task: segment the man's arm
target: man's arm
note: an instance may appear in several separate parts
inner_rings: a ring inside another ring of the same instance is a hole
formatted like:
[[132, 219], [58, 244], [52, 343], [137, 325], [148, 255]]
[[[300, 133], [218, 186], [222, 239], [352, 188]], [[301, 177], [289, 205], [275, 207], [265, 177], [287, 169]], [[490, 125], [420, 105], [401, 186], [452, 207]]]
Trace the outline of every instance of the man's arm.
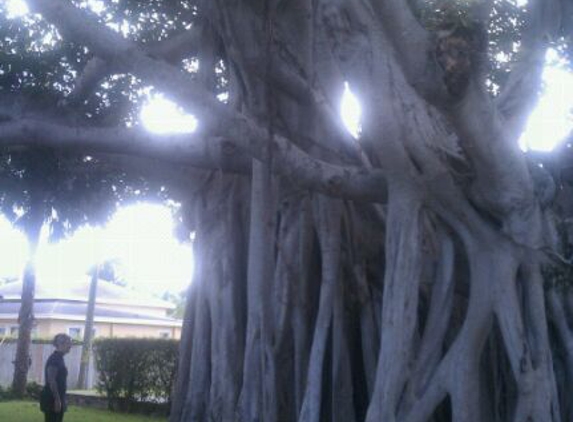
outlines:
[[58, 389], [56, 378], [58, 370], [56, 366], [48, 366], [47, 371], [47, 382], [54, 398], [54, 409], [53, 409], [55, 413], [60, 413], [62, 410], [62, 404]]

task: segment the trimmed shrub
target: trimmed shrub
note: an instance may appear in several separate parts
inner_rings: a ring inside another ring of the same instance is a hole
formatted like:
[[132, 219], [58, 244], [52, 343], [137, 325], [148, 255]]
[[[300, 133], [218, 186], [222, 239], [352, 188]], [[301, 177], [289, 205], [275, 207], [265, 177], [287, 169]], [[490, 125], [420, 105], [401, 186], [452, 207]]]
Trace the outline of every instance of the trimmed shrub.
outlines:
[[0, 388], [0, 402], [3, 401], [11, 400], [13, 397], [12, 393], [10, 388], [3, 388], [1, 385]]
[[[35, 338], [31, 339], [31, 343], [34, 344], [46, 344], [51, 345], [53, 342], [53, 337], [49, 338]], [[6, 337], [2, 339], [1, 339], [3, 344], [14, 344], [18, 342], [18, 338], [16, 337]], [[83, 342], [79, 340], [75, 339], [72, 339], [72, 344], [75, 345], [79, 345], [83, 344]]]
[[[43, 387], [35, 382], [29, 382], [26, 386], [25, 398], [30, 399], [37, 401], [39, 398]], [[16, 398], [13, 393], [11, 387], [4, 388], [0, 385], [0, 401], [7, 401], [12, 400]]]
[[39, 400], [41, 392], [42, 392], [43, 386], [35, 382], [31, 382], [26, 385], [26, 396], [30, 398], [35, 400]]
[[98, 391], [106, 395], [110, 409], [133, 411], [142, 408], [141, 403], [153, 403], [164, 404], [167, 409], [170, 403], [171, 391], [177, 368], [179, 342], [175, 340], [161, 339], [110, 338], [96, 339], [94, 346], [96, 367], [99, 374]]

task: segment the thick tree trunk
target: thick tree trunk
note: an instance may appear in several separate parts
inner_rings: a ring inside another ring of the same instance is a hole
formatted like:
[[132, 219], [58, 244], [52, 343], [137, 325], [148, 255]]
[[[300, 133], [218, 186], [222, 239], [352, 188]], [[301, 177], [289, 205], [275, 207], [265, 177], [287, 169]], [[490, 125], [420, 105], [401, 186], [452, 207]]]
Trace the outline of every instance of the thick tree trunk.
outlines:
[[276, 371], [272, 335], [275, 323], [268, 298], [272, 293], [272, 285], [275, 255], [275, 201], [272, 175], [268, 166], [257, 162], [253, 162], [249, 248], [248, 281], [248, 311], [245, 362], [241, 395], [241, 418], [245, 421], [256, 421], [258, 417], [270, 422], [276, 422], [277, 410]]
[[[186, 296], [186, 305], [183, 318], [183, 325], [179, 349], [178, 370], [172, 392], [172, 402], [169, 420], [171, 422], [180, 420], [183, 409], [184, 403], [189, 387], [189, 376], [192, 353], [193, 329], [193, 318], [197, 296], [195, 293], [195, 287], [201, 282], [197, 280], [198, 269], [195, 263], [195, 265], [192, 283], [188, 288]], [[195, 259], [198, 255], [195, 242], [193, 246]]]
[[[332, 403], [332, 397], [328, 397], [329, 390], [324, 382], [325, 374], [330, 374], [331, 368], [326, 367], [327, 355], [330, 349], [328, 340], [331, 338], [333, 319], [334, 304], [336, 300], [337, 286], [340, 282], [341, 226], [341, 203], [320, 197], [317, 201], [315, 216], [322, 257], [322, 277], [320, 289], [320, 296], [307, 372], [306, 390], [299, 419], [300, 422], [319, 422], [323, 411], [332, 418], [332, 409], [323, 409], [323, 403]], [[346, 414], [341, 416], [350, 417]]]
[[206, 185], [204, 193], [197, 201], [197, 230], [194, 243], [195, 263], [193, 282], [190, 291], [191, 298], [185, 316], [186, 325], [181, 342], [181, 358], [170, 420], [201, 422], [207, 420], [221, 421], [236, 420], [243, 372], [246, 320], [246, 257], [248, 206], [244, 196], [249, 196], [244, 182], [235, 177], [215, 175]]
[[373, 422], [381, 419], [390, 422], [396, 421], [396, 410], [399, 406], [400, 397], [406, 385], [409, 365], [414, 344], [414, 331], [416, 327], [416, 315], [418, 304], [418, 289], [421, 273], [421, 257], [420, 208], [414, 194], [404, 190], [404, 196], [391, 200], [388, 218], [388, 230], [386, 247], [387, 259], [384, 287], [384, 296], [381, 333], [381, 344], [375, 385], [367, 418], [367, 422]]

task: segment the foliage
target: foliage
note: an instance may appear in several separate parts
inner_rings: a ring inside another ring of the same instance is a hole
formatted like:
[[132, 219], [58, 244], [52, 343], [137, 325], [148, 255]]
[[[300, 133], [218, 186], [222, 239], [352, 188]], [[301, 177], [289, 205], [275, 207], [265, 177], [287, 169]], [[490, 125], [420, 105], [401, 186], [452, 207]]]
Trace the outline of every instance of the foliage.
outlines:
[[0, 176], [7, 182], [0, 195], [0, 212], [4, 213], [12, 222], [26, 231], [33, 202], [42, 209], [37, 211], [43, 214], [44, 221], [50, 223], [50, 233], [52, 240], [64, 237], [80, 226], [87, 224], [98, 225], [105, 223], [120, 203], [146, 197], [152, 199], [165, 198], [161, 187], [138, 175], [108, 168], [96, 158], [74, 154], [57, 153], [44, 149], [33, 149], [20, 153], [11, 152], [4, 154], [0, 153]]
[[[65, 417], [65, 422], [139, 422], [164, 421], [164, 418], [155, 418], [138, 415], [129, 415], [113, 413], [97, 409], [93, 409], [74, 406], [69, 406], [68, 410]], [[41, 414], [37, 404], [33, 402], [23, 401], [0, 402], [0, 420], [4, 421], [19, 422], [29, 422], [41, 419]]]
[[4, 277], [0, 277], [0, 286], [2, 286], [6, 284], [10, 284], [11, 283], [16, 282], [20, 279], [18, 277], [10, 276], [2, 276]]
[[179, 341], [163, 339], [107, 338], [96, 340], [94, 344], [96, 366], [100, 380], [98, 390], [107, 396], [110, 408], [124, 407], [128, 410], [133, 410], [135, 402], [169, 402], [173, 383], [177, 368], [178, 350]]
[[[7, 17], [4, 6], [0, 3], [0, 94], [18, 93], [18, 101], [10, 100], [8, 104], [0, 103], [0, 120], [49, 114], [57, 120], [68, 123], [85, 122], [88, 126], [104, 125], [124, 125], [129, 121], [133, 122], [146, 93], [140, 81], [130, 75], [116, 75], [104, 81], [89, 100], [69, 107], [65, 107], [63, 100], [73, 90], [75, 78], [93, 57], [86, 49], [62, 38], [54, 27], [38, 17], [30, 16], [15, 20]], [[87, 224], [97, 225], [105, 223], [119, 204], [125, 201], [147, 199], [164, 201], [167, 196], [163, 184], [152, 182], [139, 174], [107, 166], [99, 158], [84, 154], [59, 152], [40, 147], [13, 150], [9, 149], [0, 151], [0, 174], [3, 184], [0, 194], [0, 211], [12, 222], [27, 232], [32, 201], [41, 210], [36, 210], [50, 226], [50, 238], [55, 240], [68, 235], [81, 226]], [[154, 22], [151, 32], [157, 37], [164, 36], [189, 25], [191, 16], [173, 19], [171, 32], [165, 30], [165, 19], [152, 18], [150, 5], [130, 11], [131, 2], [122, 2], [114, 7], [113, 13], [107, 13], [100, 18], [110, 25], [119, 25], [129, 16], [139, 15], [141, 22]], [[151, 2], [154, 8], [170, 10], [169, 2]], [[141, 23], [138, 30], [142, 39], [149, 39], [149, 30], [141, 31]]]
[[26, 393], [27, 397], [32, 398], [30, 399], [38, 400], [40, 397], [41, 392], [43, 388], [42, 385], [39, 384], [35, 382], [31, 382], [26, 385]]
[[125, 287], [127, 283], [125, 279], [122, 275], [121, 262], [118, 258], [109, 258], [111, 259], [106, 259], [103, 263], [95, 264], [88, 270], [87, 274], [92, 276], [94, 271], [97, 269], [98, 273], [98, 279], [116, 285]]
[[175, 318], [182, 319], [184, 315], [186, 305], [187, 293], [186, 291], [182, 291], [178, 293], [174, 293], [166, 291], [162, 296], [162, 299], [170, 302], [174, 304], [175, 308], [170, 312], [170, 316]]
[[[31, 382], [26, 385], [25, 397], [34, 400], [38, 400], [40, 396], [41, 391], [43, 387], [39, 384], [35, 382]], [[11, 388], [4, 388], [0, 385], [0, 402], [11, 400], [15, 398]]]
[[[31, 338], [31, 343], [34, 344], [43, 344], [52, 345], [53, 343], [53, 337], [49, 337], [45, 338], [41, 337], [36, 337], [32, 339]], [[1, 339], [3, 343], [7, 344], [8, 343], [16, 343], [17, 341], [17, 337], [12, 337], [8, 335], [8, 336], [5, 337]], [[80, 345], [81, 343], [82, 342], [75, 339], [72, 339], [72, 343], [75, 347], [75, 345]]]
[[1, 386], [0, 387], [0, 402], [12, 399], [12, 395], [10, 390], [9, 388], [5, 388]]
[[[510, 1], [495, 1], [491, 10], [489, 23], [487, 30], [489, 50], [488, 75], [491, 93], [495, 95], [499, 92], [499, 88], [505, 84], [510, 70], [516, 59], [516, 55], [520, 43], [525, 20], [526, 10]], [[437, 31], [442, 28], [453, 26], [472, 29], [478, 24], [474, 16], [476, 6], [480, 7], [480, 2], [461, 2], [457, 0], [429, 0], [419, 2], [415, 5], [420, 21], [433, 32]]]

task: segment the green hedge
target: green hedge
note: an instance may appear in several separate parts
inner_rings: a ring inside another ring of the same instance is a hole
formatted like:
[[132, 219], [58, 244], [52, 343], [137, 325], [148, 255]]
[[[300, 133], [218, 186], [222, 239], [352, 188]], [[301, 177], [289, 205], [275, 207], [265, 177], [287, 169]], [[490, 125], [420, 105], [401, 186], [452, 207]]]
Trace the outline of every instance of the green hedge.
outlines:
[[[35, 382], [30, 382], [32, 383], [27, 383], [24, 398], [31, 399], [35, 401], [39, 400], [41, 391], [43, 387]], [[22, 397], [16, 397], [13, 393], [11, 387], [4, 388], [0, 385], [0, 402], [4, 401], [8, 401], [21, 398]]]
[[138, 403], [146, 402], [160, 403], [169, 406], [172, 387], [177, 368], [179, 342], [175, 340], [157, 339], [111, 338], [96, 339], [94, 344], [96, 368], [99, 374], [98, 390], [107, 396], [108, 404], [111, 409], [132, 411], [138, 408]]
[[[53, 337], [49, 338], [32, 338], [31, 341], [32, 344], [47, 344], [52, 345], [53, 343]], [[13, 344], [18, 342], [18, 338], [17, 337], [13, 337], [7, 336], [9, 337], [0, 337], [0, 343], [3, 344]], [[72, 339], [72, 344], [75, 345], [79, 345], [83, 344], [83, 342], [79, 340], [75, 339]]]

